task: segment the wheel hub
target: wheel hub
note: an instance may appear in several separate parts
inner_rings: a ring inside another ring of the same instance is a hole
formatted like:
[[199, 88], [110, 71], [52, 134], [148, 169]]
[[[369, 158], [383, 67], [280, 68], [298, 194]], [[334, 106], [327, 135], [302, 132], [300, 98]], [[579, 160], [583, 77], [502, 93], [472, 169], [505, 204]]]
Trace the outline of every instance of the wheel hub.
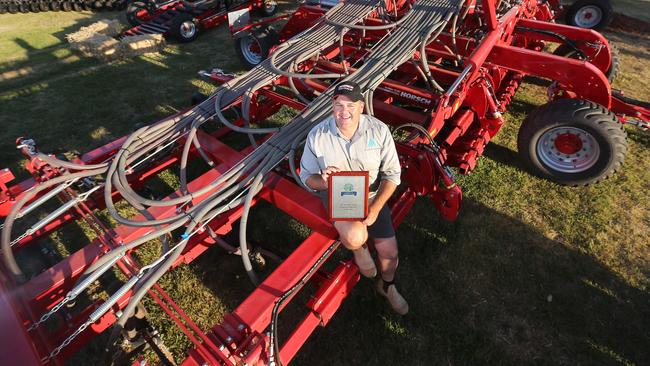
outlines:
[[582, 28], [592, 28], [598, 24], [599, 24], [602, 19], [603, 15], [602, 10], [596, 6], [590, 5], [591, 6], [586, 6], [578, 10], [575, 15], [574, 18], [576, 25]]
[[262, 60], [262, 51], [259, 42], [256, 38], [252, 36], [248, 36], [243, 39], [241, 46], [242, 50], [241, 50], [244, 57], [249, 63], [254, 65], [259, 64]]
[[560, 153], [568, 155], [575, 154], [579, 152], [583, 148], [583, 143], [579, 136], [575, 134], [569, 133], [563, 133], [556, 136], [554, 143], [556, 148]]
[[600, 154], [600, 147], [592, 134], [580, 128], [572, 127], [557, 127], [547, 131], [541, 135], [536, 148], [538, 157], [545, 165], [554, 170], [566, 173], [576, 173], [584, 171], [592, 167], [598, 159]]
[[191, 21], [186, 21], [181, 24], [180, 31], [181, 36], [185, 38], [190, 38], [194, 35], [196, 31], [196, 27], [194, 23]]

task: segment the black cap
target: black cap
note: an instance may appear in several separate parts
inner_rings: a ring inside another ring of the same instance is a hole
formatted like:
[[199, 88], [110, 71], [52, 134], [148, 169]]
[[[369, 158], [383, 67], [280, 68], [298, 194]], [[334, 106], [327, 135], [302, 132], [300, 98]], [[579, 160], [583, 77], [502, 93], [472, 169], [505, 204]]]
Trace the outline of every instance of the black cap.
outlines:
[[360, 87], [357, 83], [350, 81], [339, 83], [336, 87], [335, 86], [333, 97], [336, 97], [340, 95], [345, 95], [354, 102], [364, 100]]

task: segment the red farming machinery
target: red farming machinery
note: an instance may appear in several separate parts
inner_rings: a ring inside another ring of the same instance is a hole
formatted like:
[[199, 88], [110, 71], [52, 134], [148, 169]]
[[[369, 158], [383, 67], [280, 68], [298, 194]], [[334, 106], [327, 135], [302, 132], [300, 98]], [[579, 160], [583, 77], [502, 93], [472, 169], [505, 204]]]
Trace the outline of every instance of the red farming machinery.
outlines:
[[129, 3], [126, 12], [127, 21], [134, 27], [122, 33], [122, 36], [129, 36], [149, 34], [163, 34], [183, 43], [193, 41], [203, 31], [217, 26], [226, 20], [230, 11], [245, 9], [254, 10], [262, 16], [272, 16], [276, 10], [276, 3], [271, 0], [215, 0], [181, 1], [175, 0], [159, 3], [153, 0], [137, 0]]
[[[20, 138], [17, 147], [28, 159], [32, 179], [10, 185], [14, 175], [6, 169], [0, 174], [0, 213], [3, 217], [0, 312], [4, 344], [0, 359], [21, 365], [61, 364], [101, 333], [108, 333], [109, 350], [124, 337], [131, 339], [146, 319], [140, 303], [146, 295], [156, 302], [193, 344], [182, 365], [277, 365], [289, 363], [316, 328], [327, 324], [360, 279], [353, 260], [333, 261], [339, 243], [318, 198], [297, 181], [296, 162], [309, 129], [329, 115], [332, 86], [344, 79], [359, 82], [365, 94], [367, 111], [393, 127], [403, 170], [402, 184], [389, 203], [397, 227], [421, 195], [432, 200], [444, 219], [454, 220], [460, 211], [462, 191], [454, 181], [454, 173], [470, 173], [487, 145], [504, 123], [503, 115], [525, 75], [547, 81], [549, 102], [531, 113], [518, 132], [518, 151], [532, 172], [562, 184], [585, 185], [604, 179], [621, 167], [627, 148], [625, 122], [647, 129], [650, 113], [649, 104], [629, 99], [611, 88], [607, 77], [615, 66], [609, 42], [598, 32], [553, 23], [554, 2], [429, 0], [406, 1], [348, 0], [330, 7], [318, 4], [300, 6], [281, 30], [269, 57], [238, 78], [216, 70], [203, 73], [219, 84], [215, 92], [185, 111], [137, 129], [134, 133], [71, 160], [40, 152], [33, 140]], [[201, 330], [157, 283], [161, 276], [182, 263], [190, 263], [213, 246], [238, 254], [256, 289], [207, 333]], [[246, 236], [250, 209], [264, 200], [309, 227], [311, 233], [263, 279], [255, 273], [251, 257], [270, 252], [251, 248]], [[41, 248], [44, 238], [74, 222], [93, 230], [96, 239], [43, 270], [31, 273], [19, 252]], [[179, 168], [180, 189], [160, 200], [143, 192], [146, 181], [171, 168]], [[289, 302], [304, 298], [296, 293], [307, 293], [306, 313], [284, 337], [278, 338], [278, 315]], [[81, 301], [102, 276], [120, 270], [123, 280], [104, 297]], [[278, 128], [263, 124], [284, 106], [297, 111], [292, 120]], [[138, 253], [144, 243], [160, 247], [160, 256], [140, 263]], [[224, 240], [237, 227], [238, 248]], [[199, 166], [195, 179], [188, 179], [188, 164]], [[143, 337], [164, 358], [151, 333]], [[242, 135], [246, 147], [231, 142]], [[548, 50], [554, 42], [562, 52]]]

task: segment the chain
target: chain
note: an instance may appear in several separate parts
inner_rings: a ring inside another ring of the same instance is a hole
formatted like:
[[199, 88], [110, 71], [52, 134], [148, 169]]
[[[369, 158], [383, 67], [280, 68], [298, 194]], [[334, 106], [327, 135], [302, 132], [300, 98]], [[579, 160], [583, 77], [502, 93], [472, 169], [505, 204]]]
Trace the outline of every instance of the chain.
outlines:
[[82, 324], [78, 329], [67, 338], [47, 356], [41, 359], [41, 363], [46, 363], [55, 357], [61, 352], [63, 348], [67, 347], [75, 338], [87, 328], [91, 323], [87, 322]]
[[48, 312], [42, 315], [40, 319], [36, 322], [31, 325], [26, 331], [30, 332], [37, 328], [38, 326], [46, 321], [53, 315], [63, 306], [71, 300], [73, 299], [71, 298], [66, 296], [63, 300], [56, 305]]

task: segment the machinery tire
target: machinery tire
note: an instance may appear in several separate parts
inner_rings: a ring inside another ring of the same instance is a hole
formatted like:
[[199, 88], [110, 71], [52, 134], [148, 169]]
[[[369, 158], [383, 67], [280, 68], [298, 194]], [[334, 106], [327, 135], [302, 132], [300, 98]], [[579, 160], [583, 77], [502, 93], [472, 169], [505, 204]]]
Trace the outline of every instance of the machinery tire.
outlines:
[[61, 4], [61, 8], [64, 12], [68, 12], [72, 10], [72, 6], [70, 2], [66, 1]]
[[54, 1], [50, 3], [50, 9], [55, 12], [57, 12], [61, 10], [61, 3], [58, 2], [58, 1]]
[[199, 31], [199, 26], [192, 15], [187, 13], [179, 13], [172, 21], [169, 31], [169, 35], [181, 43], [188, 43], [192, 41], [198, 37]]
[[135, 1], [128, 4], [126, 12], [126, 16], [128, 23], [134, 27], [138, 26], [143, 23], [138, 18], [137, 14], [144, 10], [148, 12], [147, 3], [140, 1]]
[[105, 1], [103, 5], [103, 8], [108, 11], [110, 11], [114, 10], [114, 3], [111, 1]]
[[5, 3], [0, 3], [0, 14], [4, 14], [8, 11], [7, 6]]
[[41, 1], [38, 3], [39, 9], [42, 12], [46, 12], [50, 10], [48, 3], [44, 1]]
[[567, 11], [565, 20], [567, 24], [578, 27], [599, 30], [606, 28], [613, 21], [613, 9], [609, 0], [578, 0], [570, 6]]
[[[620, 59], [618, 47], [613, 43], [609, 41], [612, 62], [608, 70], [604, 73], [611, 85], [615, 79], [620, 69]], [[558, 47], [554, 52], [555, 55], [557, 55], [570, 58], [579, 59], [578, 55], [574, 49], [567, 45], [563, 44]]]
[[12, 2], [10, 2], [7, 7], [7, 11], [12, 14], [14, 14], [18, 12], [18, 6], [16, 3]]
[[574, 186], [584, 186], [604, 180], [617, 171], [623, 164], [627, 150], [626, 132], [613, 113], [600, 105], [589, 101], [576, 99], [560, 99], [545, 104], [530, 114], [520, 128], [517, 141], [519, 154], [527, 167], [535, 174], [560, 184]]
[[28, 13], [30, 11], [29, 6], [26, 2], [21, 2], [18, 7], [20, 12], [23, 13]]
[[271, 16], [275, 14], [277, 10], [277, 5], [276, 1], [272, 0], [264, 0], [262, 6], [256, 9], [256, 11], [259, 15], [263, 17], [267, 17]]
[[93, 1], [93, 8], [97, 10], [99, 10], [103, 8], [103, 2], [99, 1], [95, 1], [94, 3]]
[[238, 38], [235, 43], [235, 49], [240, 59], [247, 69], [251, 69], [268, 57], [270, 49], [278, 43], [278, 33], [271, 27], [266, 25], [252, 31], [246, 36]]
[[40, 12], [40, 10], [38, 4], [39, 3], [33, 2], [29, 4], [30, 11], [34, 13], [36, 13]]
[[83, 9], [80, 3], [76, 2], [73, 2], [72, 5], [72, 7], [75, 12], [79, 12], [83, 10]]

